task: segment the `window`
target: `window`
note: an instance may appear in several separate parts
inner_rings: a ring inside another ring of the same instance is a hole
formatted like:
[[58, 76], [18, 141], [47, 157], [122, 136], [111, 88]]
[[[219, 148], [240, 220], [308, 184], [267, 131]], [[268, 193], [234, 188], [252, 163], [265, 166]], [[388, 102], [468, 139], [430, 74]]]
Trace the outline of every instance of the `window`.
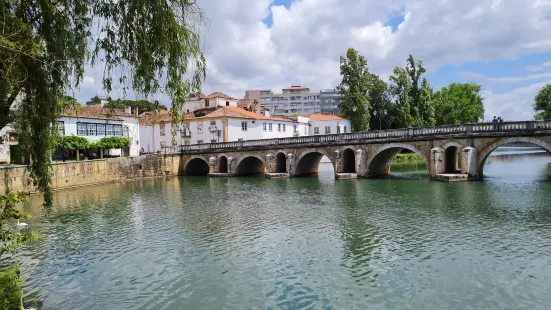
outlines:
[[286, 124], [284, 124], [282, 125], [283, 129], [282, 127], [284, 133], [285, 131], [286, 133]]
[[268, 126], [270, 127], [268, 127], [270, 132], [272, 132], [272, 123], [269, 123]]
[[281, 132], [281, 124], [278, 124], [278, 132]]
[[263, 125], [263, 131], [266, 132], [267, 130], [267, 123], [264, 122]]
[[208, 99], [205, 99], [205, 107], [209, 107], [209, 103], [210, 104]]
[[197, 125], [197, 132], [198, 134], [202, 134], [203, 132], [203, 124], [202, 122], [198, 122]]
[[112, 136], [114, 135], [114, 131], [113, 126], [115, 125], [106, 124], [106, 131], [105, 135], [108, 136]]
[[245, 121], [243, 121], [241, 125], [242, 125], [242, 131], [247, 131], [247, 122]]
[[340, 132], [340, 126], [338, 126], [336, 127], [337, 131], [337, 134], [341, 133]]
[[58, 124], [58, 135], [60, 136], [64, 136], [65, 134], [64, 122], [63, 121], [59, 121]]
[[331, 127], [329, 126], [325, 126], [325, 134], [330, 134], [331, 132]]
[[87, 135], [90, 136], [96, 136], [96, 124], [89, 124], [91, 123], [87, 124]]
[[165, 136], [165, 124], [163, 123], [158, 125], [160, 126], [160, 136]]
[[87, 130], [86, 123], [77, 123], [77, 135], [82, 136], [86, 135], [87, 134]]
[[346, 133], [347, 133], [347, 126], [343, 126], [343, 132]]
[[105, 136], [106, 134], [106, 125], [104, 124], [98, 124], [96, 125], [97, 129], [97, 135], [100, 136]]
[[211, 139], [210, 143], [215, 143], [218, 141], [215, 139]]
[[306, 126], [304, 129], [304, 134], [307, 135], [308, 135]]
[[113, 125], [114, 131], [114, 135], [117, 136], [122, 136], [123, 134], [122, 129], [122, 125]]
[[226, 106], [230, 106], [230, 105], [229, 101], [226, 101]]
[[319, 127], [314, 127], [314, 133], [315, 135], [319, 134]]
[[216, 124], [216, 121], [210, 121], [210, 125], [213, 126], [217, 125]]

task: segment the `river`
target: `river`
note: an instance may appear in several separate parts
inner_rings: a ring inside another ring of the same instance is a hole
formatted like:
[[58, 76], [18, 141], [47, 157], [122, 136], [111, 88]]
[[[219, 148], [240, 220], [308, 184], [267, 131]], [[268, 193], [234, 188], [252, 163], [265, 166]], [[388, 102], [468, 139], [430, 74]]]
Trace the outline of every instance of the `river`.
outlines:
[[20, 260], [26, 283], [26, 300], [33, 300], [42, 309], [548, 309], [551, 302], [551, 157], [545, 153], [503, 147], [493, 153], [485, 167], [484, 182], [444, 183], [427, 180], [426, 166], [416, 162], [394, 164], [391, 178], [379, 179], [334, 181], [330, 165], [323, 164], [319, 177], [275, 180], [251, 177], [233, 178], [182, 177], [163, 180], [148, 180], [61, 191], [55, 194], [55, 208], [46, 215], [35, 198], [24, 207], [35, 216], [28, 221], [30, 228], [44, 232], [44, 239], [17, 251], [3, 261]]

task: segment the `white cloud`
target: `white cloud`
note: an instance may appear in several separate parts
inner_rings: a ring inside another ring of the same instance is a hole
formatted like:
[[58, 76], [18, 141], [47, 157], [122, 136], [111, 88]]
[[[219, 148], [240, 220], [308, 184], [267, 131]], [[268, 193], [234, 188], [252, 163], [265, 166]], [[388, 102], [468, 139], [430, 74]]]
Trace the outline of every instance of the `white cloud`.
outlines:
[[505, 120], [528, 120], [533, 118], [534, 113], [532, 109], [532, 105], [537, 92], [548, 83], [551, 83], [551, 79], [543, 82], [535, 83], [527, 86], [515, 88], [509, 91], [501, 93], [494, 93], [490, 91], [486, 91], [484, 94], [485, 110], [485, 119], [490, 119], [494, 116], [503, 116]]
[[538, 66], [528, 66], [527, 69], [528, 71], [532, 71], [532, 72], [536, 71], [540, 71], [546, 68], [551, 67], [551, 61], [548, 61]]
[[[528, 53], [551, 51], [551, 6], [549, 1], [537, 0], [510, 1], [490, 0], [433, 0], [415, 1], [399, 0], [389, 1], [367, 0], [294, 0], [289, 8], [272, 5], [273, 0], [198, 0], [211, 22], [205, 44], [205, 50], [208, 63], [208, 76], [203, 87], [205, 92], [222, 91], [237, 97], [243, 97], [245, 89], [270, 88], [274, 90], [298, 82], [313, 89], [334, 87], [339, 81], [339, 56], [345, 54], [347, 48], [354, 47], [367, 58], [370, 70], [387, 77], [395, 65], [404, 65], [407, 54], [413, 54], [416, 59], [422, 59], [430, 73], [445, 65], [457, 65], [494, 59], [513, 59]], [[504, 114], [514, 106], [522, 107], [522, 113], [532, 113], [525, 101], [527, 97], [512, 96], [501, 112], [496, 101], [499, 95], [492, 92], [492, 83], [510, 82], [513, 94], [519, 89], [511, 84], [532, 79], [525, 79], [490, 81], [484, 87], [488, 90], [487, 103], [492, 113]], [[394, 31], [384, 23], [397, 12], [404, 12], [404, 20]], [[262, 22], [271, 14], [273, 26], [269, 28]], [[538, 79], [549, 77], [544, 73]]]

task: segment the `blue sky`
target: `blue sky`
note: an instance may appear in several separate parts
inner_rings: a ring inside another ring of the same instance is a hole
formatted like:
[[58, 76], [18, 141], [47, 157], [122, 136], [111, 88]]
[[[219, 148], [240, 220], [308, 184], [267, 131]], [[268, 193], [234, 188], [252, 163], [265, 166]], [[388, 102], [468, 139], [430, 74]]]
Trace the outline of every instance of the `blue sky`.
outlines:
[[[538, 90], [551, 80], [551, 2], [538, 0], [509, 1], [503, 0], [447, 0], [435, 5], [433, 0], [396, 0], [390, 1], [368, 0], [227, 0], [222, 2], [215, 0], [197, 0], [209, 19], [208, 34], [204, 37], [208, 76], [203, 85], [203, 92], [221, 91], [241, 99], [246, 89], [271, 89], [276, 92], [292, 84], [298, 83], [316, 90], [333, 87], [340, 82], [339, 56], [345, 54], [347, 48], [353, 47], [366, 57], [371, 71], [387, 78], [394, 66], [403, 66], [409, 53], [424, 62], [430, 83], [436, 90], [452, 82], [476, 82], [482, 86], [487, 119], [497, 114], [511, 120], [531, 119], [534, 113], [531, 106]], [[88, 68], [84, 86], [77, 94], [78, 101], [85, 101], [100, 91], [101, 68]], [[164, 95], [154, 96], [166, 105], [171, 101]]]

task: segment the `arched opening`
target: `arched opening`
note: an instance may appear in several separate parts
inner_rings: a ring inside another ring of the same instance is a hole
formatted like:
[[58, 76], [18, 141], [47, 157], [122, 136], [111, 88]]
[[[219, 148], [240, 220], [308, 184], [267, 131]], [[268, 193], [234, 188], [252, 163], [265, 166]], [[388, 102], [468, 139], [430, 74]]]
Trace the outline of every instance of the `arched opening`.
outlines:
[[331, 175], [331, 177], [334, 177], [334, 170], [333, 165], [328, 157], [323, 154], [319, 152], [312, 152], [305, 154], [299, 158], [295, 168], [295, 176], [304, 176], [317, 175], [322, 173], [324, 174]]
[[426, 174], [428, 175], [428, 161], [415, 150], [411, 147], [399, 145], [393, 146], [392, 145], [378, 152], [369, 162], [367, 177], [386, 176], [390, 174], [391, 166], [395, 165], [395, 172], [405, 173]]
[[549, 180], [551, 176], [551, 147], [543, 142], [532, 139], [533, 141], [509, 138], [499, 141], [488, 147], [486, 152], [479, 154], [480, 162], [478, 169], [478, 174], [479, 178], [488, 177], [499, 179], [507, 179], [522, 182], [539, 179]]
[[444, 153], [445, 159], [445, 173], [460, 173], [460, 166], [459, 162], [460, 158], [460, 149], [456, 146], [449, 146], [445, 149]]
[[185, 170], [185, 175], [195, 176], [198, 175], [207, 175], [209, 172], [209, 167], [208, 163], [204, 160], [200, 158], [194, 158], [187, 163]]
[[345, 149], [343, 153], [343, 173], [355, 173], [355, 155], [353, 150], [351, 149]]
[[223, 156], [221, 156], [218, 160], [218, 173], [226, 173], [228, 172], [228, 168], [227, 157]]
[[287, 172], [286, 161], [286, 157], [284, 153], [278, 153], [276, 157], [276, 173], [285, 173]]
[[240, 161], [237, 167], [237, 169], [236, 174], [240, 176], [249, 175], [254, 175], [261, 174], [265, 172], [265, 167], [263, 162], [259, 158], [252, 156], [248, 156], [250, 157], [246, 157]]

